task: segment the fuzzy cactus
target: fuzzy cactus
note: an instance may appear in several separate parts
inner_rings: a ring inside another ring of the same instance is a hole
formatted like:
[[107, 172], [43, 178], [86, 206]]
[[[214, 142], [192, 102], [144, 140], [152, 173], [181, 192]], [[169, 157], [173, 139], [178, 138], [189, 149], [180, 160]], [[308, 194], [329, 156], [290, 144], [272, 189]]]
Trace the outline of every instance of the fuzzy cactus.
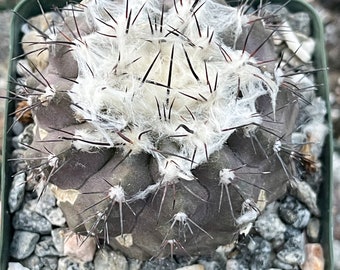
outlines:
[[[43, 42], [25, 40], [25, 44], [38, 45], [45, 55], [37, 54], [36, 58], [49, 56], [47, 68], [44, 60], [32, 62], [23, 95], [29, 100], [35, 124], [34, 141], [26, 150], [27, 170], [45, 185], [51, 183], [70, 228], [74, 231], [97, 239], [99, 245], [110, 245], [131, 257], [143, 259], [176, 255], [208, 255], [219, 246], [233, 243], [245, 227], [256, 219], [266, 205], [285, 194], [288, 184], [295, 176], [295, 167], [306, 159], [298, 154], [300, 145], [292, 145], [291, 134], [298, 128], [296, 123], [301, 103], [298, 84], [291, 78], [289, 63], [282, 64], [280, 52], [273, 46], [273, 36], [281, 31], [282, 22], [273, 20], [276, 13], [269, 15], [244, 5], [232, 7], [221, 1], [180, 0], [176, 1], [142, 0], [127, 1], [87, 0], [54, 13], [49, 27], [43, 32], [34, 27], [36, 34]], [[30, 54], [31, 47], [27, 45], [25, 53]]]

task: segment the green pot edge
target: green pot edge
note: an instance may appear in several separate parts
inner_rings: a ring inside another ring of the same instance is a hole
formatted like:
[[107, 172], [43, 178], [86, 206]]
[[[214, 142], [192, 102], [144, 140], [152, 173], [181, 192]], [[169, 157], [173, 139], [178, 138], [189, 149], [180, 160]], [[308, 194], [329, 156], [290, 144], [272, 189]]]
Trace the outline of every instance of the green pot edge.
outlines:
[[[327, 113], [326, 118], [329, 130], [329, 133], [326, 138], [321, 158], [322, 164], [327, 164], [322, 166], [322, 175], [323, 179], [318, 196], [319, 202], [318, 202], [321, 212], [321, 230], [320, 241], [322, 245], [325, 259], [325, 270], [334, 270], [333, 241], [333, 216], [332, 212], [333, 202], [333, 151], [334, 147], [333, 142], [333, 129], [331, 115], [331, 111], [329, 99], [329, 86], [325, 46], [324, 31], [324, 26], [319, 16], [313, 7], [309, 4], [302, 0], [296, 0], [290, 2], [287, 7], [289, 8], [293, 5], [297, 12], [300, 11], [304, 11], [308, 13], [311, 19], [312, 25], [312, 35], [316, 41], [316, 46], [313, 58], [314, 65], [316, 69], [321, 69], [316, 74], [316, 83], [323, 83], [319, 88], [319, 94], [326, 103]], [[293, 8], [290, 10], [294, 12]], [[275, 0], [271, 2], [277, 2]]]
[[[323, 151], [322, 160], [322, 164], [328, 164], [328, 166], [323, 166], [322, 173], [324, 180], [322, 184], [318, 198], [322, 198], [319, 202], [320, 209], [326, 211], [322, 211], [321, 226], [321, 243], [324, 249], [325, 265], [325, 270], [332, 270], [334, 265], [333, 250], [333, 228], [332, 205], [333, 198], [332, 194], [333, 180], [332, 161], [333, 152], [332, 123], [330, 114], [329, 87], [327, 71], [326, 53], [324, 43], [324, 34], [323, 25], [318, 15], [312, 6], [303, 0], [293, 0], [289, 1], [273, 0], [270, 3], [279, 4], [287, 3], [286, 7], [292, 12], [296, 12], [303, 11], [309, 13], [312, 23], [313, 37], [316, 41], [316, 46], [313, 60], [316, 68], [322, 70], [316, 73], [316, 82], [322, 82], [320, 89], [320, 96], [326, 101], [327, 113], [326, 117], [329, 129], [329, 133], [326, 139]], [[8, 112], [14, 112], [14, 103], [6, 102], [5, 111], [6, 118], [4, 124], [3, 155], [1, 173], [1, 201], [0, 246], [0, 269], [7, 269], [9, 257], [9, 249], [12, 233], [10, 215], [7, 203], [11, 182], [8, 175], [11, 170], [7, 162], [7, 156], [11, 149], [10, 133], [6, 132], [12, 123], [12, 118], [8, 116]], [[22, 24], [22, 20], [17, 16], [13, 16], [11, 22], [10, 52], [10, 56], [18, 55], [20, 50], [17, 45], [20, 41], [20, 29], [16, 26]], [[23, 0], [14, 8], [14, 12], [16, 12], [27, 18], [34, 16], [40, 13], [40, 9], [35, 0]], [[16, 78], [16, 72], [14, 63], [9, 58], [9, 65], [7, 95], [14, 89], [14, 85], [9, 82]], [[64, 6], [67, 1], [63, 0], [54, 1], [42, 0], [40, 2], [46, 11], [52, 6]]]
[[[11, 184], [12, 171], [9, 165], [6, 161], [9, 157], [9, 154], [13, 149], [11, 145], [12, 132], [7, 132], [8, 128], [12, 125], [13, 119], [8, 114], [13, 112], [15, 109], [14, 102], [9, 102], [7, 101], [5, 106], [4, 115], [6, 115], [4, 122], [4, 126], [2, 146], [3, 151], [1, 169], [1, 203], [0, 232], [0, 269], [7, 269], [9, 258], [10, 241], [13, 233], [11, 223], [11, 217], [9, 212], [9, 208], [7, 203]], [[11, 61], [11, 57], [22, 53], [18, 45], [21, 39], [21, 30], [18, 26], [23, 24], [23, 20], [20, 17], [13, 14], [11, 21], [10, 35], [8, 75], [7, 97], [11, 96], [9, 92], [15, 89], [15, 85], [10, 82], [16, 79], [16, 67], [13, 61]], [[18, 13], [26, 19], [41, 13], [41, 10], [36, 0], [23, 0], [17, 4], [13, 10], [14, 13]], [[46, 12], [50, 11], [51, 8], [56, 6], [61, 7], [65, 6], [67, 0], [56, 0], [52, 1], [46, 0], [40, 0], [39, 2]], [[75, 0], [79, 2], [81, 0]]]

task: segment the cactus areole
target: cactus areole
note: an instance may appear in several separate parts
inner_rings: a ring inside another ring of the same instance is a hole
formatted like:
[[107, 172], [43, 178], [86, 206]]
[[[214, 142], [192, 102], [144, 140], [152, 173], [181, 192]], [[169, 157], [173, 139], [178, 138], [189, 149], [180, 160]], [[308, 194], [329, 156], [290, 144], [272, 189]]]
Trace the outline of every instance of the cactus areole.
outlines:
[[127, 1], [85, 0], [79, 4], [69, 6], [57, 12], [48, 30], [37, 34], [44, 39], [44, 51], [48, 52], [48, 61], [31, 61], [32, 72], [26, 81], [27, 96], [32, 108], [35, 125], [34, 140], [26, 152], [28, 171], [46, 184], [52, 184], [69, 226], [75, 232], [96, 238], [99, 246], [107, 245], [120, 250], [130, 257], [144, 259], [177, 255], [189, 256], [210, 254], [220, 246], [234, 243], [238, 238], [239, 233], [260, 215], [264, 205], [276, 200], [286, 193], [287, 184], [296, 176], [294, 168], [304, 161], [296, 154], [293, 158], [291, 135], [298, 127], [296, 123], [299, 112], [299, 85], [289, 73], [289, 64], [281, 63], [281, 55], [273, 43], [273, 36], [280, 31], [284, 22], [272, 20], [276, 14], [268, 16], [261, 8], [255, 10], [245, 5], [232, 7], [223, 2], [211, 0], [202, 1], [184, 0], [175, 1], [141, 0]]

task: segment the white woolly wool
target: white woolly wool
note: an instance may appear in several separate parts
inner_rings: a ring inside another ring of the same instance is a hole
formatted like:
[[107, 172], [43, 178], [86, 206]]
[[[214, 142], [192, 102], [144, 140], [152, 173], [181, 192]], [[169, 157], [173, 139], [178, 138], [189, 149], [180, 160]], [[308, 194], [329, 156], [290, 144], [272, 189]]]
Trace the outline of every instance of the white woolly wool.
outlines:
[[[167, 1], [164, 7], [157, 0], [141, 1], [118, 1], [98, 0], [88, 2], [84, 12], [88, 17], [88, 22], [94, 23], [97, 31], [74, 41], [73, 55], [78, 63], [79, 73], [77, 82], [70, 92], [74, 111], [93, 126], [91, 132], [78, 131], [77, 135], [87, 140], [74, 140], [75, 147], [90, 152], [95, 146], [85, 142], [90, 141], [106, 143], [111, 147], [121, 147], [127, 153], [135, 154], [144, 151], [152, 154], [157, 159], [162, 183], [170, 183], [179, 179], [193, 180], [191, 169], [207, 161], [210, 155], [221, 148], [231, 134], [239, 127], [248, 127], [253, 130], [262, 120], [257, 114], [255, 102], [258, 97], [269, 94], [272, 100], [273, 111], [275, 111], [276, 96], [279, 89], [273, 75], [258, 68], [255, 60], [247, 53], [227, 46], [225, 40], [234, 45], [244, 26], [249, 21], [247, 16], [242, 13], [242, 9], [233, 8], [211, 0], [199, 1], [194, 5], [195, 1]], [[171, 140], [178, 145], [178, 151], [169, 155], [157, 152], [158, 142], [165, 139]]]

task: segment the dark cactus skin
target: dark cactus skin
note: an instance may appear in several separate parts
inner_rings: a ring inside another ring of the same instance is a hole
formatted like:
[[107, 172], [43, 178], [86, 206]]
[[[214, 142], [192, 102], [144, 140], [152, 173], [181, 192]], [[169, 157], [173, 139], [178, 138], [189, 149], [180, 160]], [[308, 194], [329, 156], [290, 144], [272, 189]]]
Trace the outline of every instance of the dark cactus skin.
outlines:
[[[291, 174], [290, 168], [296, 166], [288, 154], [275, 147], [278, 143], [289, 144], [299, 111], [299, 102], [287, 84], [280, 84], [275, 103], [275, 120], [273, 112], [273, 100], [269, 93], [257, 97], [255, 103], [257, 113], [262, 119], [262, 124], [228, 127], [235, 130], [223, 143], [220, 148], [209, 155], [207, 160], [192, 168], [193, 181], [177, 177], [174, 181], [161, 184], [142, 198], [136, 199], [135, 195], [160, 181], [159, 165], [154, 155], [144, 151], [130, 155], [122, 148], [98, 144], [88, 152], [74, 146], [76, 129], [93, 129], [91, 122], [81, 117], [71, 108], [74, 104], [69, 95], [78, 78], [78, 65], [72, 54], [71, 39], [85, 36], [96, 31], [93, 21], [87, 20], [81, 13], [74, 18], [70, 15], [60, 22], [61, 28], [57, 35], [57, 44], [54, 49], [50, 48], [49, 66], [44, 70], [31, 75], [26, 81], [30, 89], [45, 89], [52, 85], [55, 92], [49, 100], [45, 102], [44, 93], [31, 90], [29, 94], [34, 105], [32, 110], [36, 127], [34, 141], [26, 151], [27, 166], [31, 173], [41, 177], [46, 184], [51, 183], [57, 187], [60, 204], [70, 228], [80, 234], [96, 237], [99, 245], [107, 245], [120, 250], [131, 258], [145, 259], [175, 255], [210, 255], [218, 246], [234, 243], [237, 239], [240, 231], [262, 211], [258, 205], [272, 202], [285, 195]], [[280, 61], [270, 37], [273, 30], [267, 30], [263, 19], [254, 16], [250, 23], [244, 25], [243, 32], [234, 43], [222, 36], [226, 46], [235, 43], [234, 50], [247, 51], [259, 63], [272, 60]], [[155, 144], [157, 151], [171, 157], [177, 153], [175, 149], [180, 147], [178, 142], [168, 137], [164, 137]], [[273, 61], [263, 65], [258, 64], [263, 72], [274, 74], [276, 67]], [[74, 202], [63, 200], [60, 195], [71, 190], [78, 191]], [[233, 176], [228, 184], [221, 183], [221, 171], [228, 168]], [[242, 100], [242, 93], [237, 93], [236, 99]]]

